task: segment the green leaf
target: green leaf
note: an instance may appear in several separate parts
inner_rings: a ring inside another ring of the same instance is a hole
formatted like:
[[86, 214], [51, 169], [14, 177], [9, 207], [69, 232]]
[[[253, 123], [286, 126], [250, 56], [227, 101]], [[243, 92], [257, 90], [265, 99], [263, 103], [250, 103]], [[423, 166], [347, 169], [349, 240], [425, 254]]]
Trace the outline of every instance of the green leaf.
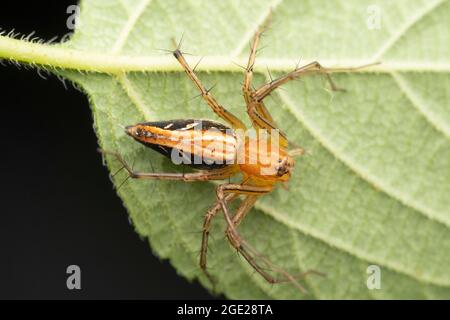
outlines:
[[[224, 222], [221, 216], [215, 220], [208, 263], [211, 272], [218, 281], [217, 290], [230, 298], [347, 298], [450, 298], [450, 1], [422, 0], [262, 1], [83, 0], [80, 24], [71, 40], [57, 48], [80, 54], [54, 62], [53, 66], [70, 68], [57, 72], [79, 84], [90, 97], [97, 132], [102, 148], [118, 151], [140, 171], [180, 171], [170, 161], [134, 142], [124, 134], [122, 126], [150, 120], [185, 118], [217, 118], [200, 99], [191, 99], [198, 94], [174, 59], [156, 48], [173, 48], [172, 40], [184, 34], [183, 51], [206, 57], [198, 67], [200, 77], [208, 86], [217, 83], [213, 93], [219, 101], [242, 119], [247, 119], [240, 90], [243, 74], [232, 62], [244, 64], [253, 32], [272, 10], [272, 24], [262, 41], [264, 48], [257, 57], [255, 83], [261, 84], [269, 80], [267, 66], [274, 76], [290, 71], [301, 57], [302, 64], [316, 59], [326, 66], [357, 66], [367, 62], [382, 61], [378, 68], [351, 73], [333, 74], [334, 81], [347, 92], [330, 93], [322, 76], [309, 76], [289, 83], [267, 100], [267, 106], [290, 139], [307, 150], [307, 155], [299, 160], [288, 190], [280, 189], [258, 200], [256, 207], [242, 224], [241, 231], [246, 239], [275, 263], [295, 275], [310, 268], [327, 273], [327, 278], [309, 276], [303, 282], [310, 294], [305, 296], [290, 284], [269, 285], [235, 254], [224, 238]], [[148, 237], [151, 247], [158, 256], [169, 259], [181, 275], [211, 287], [197, 266], [203, 215], [215, 199], [214, 185], [209, 183], [129, 181], [118, 190], [140, 235]], [[374, 264], [381, 268], [381, 290], [367, 289], [367, 267]], [[380, 13], [380, 28], [370, 28], [368, 22], [374, 13]], [[112, 73], [81, 73], [70, 69], [107, 71]], [[119, 168], [119, 163], [109, 161], [111, 173]], [[126, 176], [118, 174], [113, 181], [118, 186]], [[23, 58], [45, 65], [45, 60]]]

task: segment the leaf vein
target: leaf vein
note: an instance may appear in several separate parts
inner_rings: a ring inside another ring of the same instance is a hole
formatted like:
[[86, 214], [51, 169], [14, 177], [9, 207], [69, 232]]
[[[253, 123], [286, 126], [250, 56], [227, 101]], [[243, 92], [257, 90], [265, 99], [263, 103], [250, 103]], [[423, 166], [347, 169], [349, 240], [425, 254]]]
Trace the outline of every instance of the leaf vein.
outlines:
[[327, 140], [317, 127], [306, 119], [303, 113], [295, 108], [293, 103], [288, 96], [288, 94], [279, 90], [277, 93], [288, 109], [305, 127], [317, 141], [337, 159], [342, 162], [355, 173], [364, 180], [377, 189], [381, 190], [389, 196], [395, 199], [404, 205], [418, 211], [431, 220], [439, 222], [450, 228], [450, 221], [433, 209], [429, 208], [412, 198], [412, 197], [397, 190], [393, 187], [386, 184], [380, 179], [373, 175], [344, 154], [337, 148], [333, 146], [332, 142]]
[[395, 72], [392, 72], [392, 76], [395, 81], [400, 89], [405, 95], [411, 103], [437, 131], [441, 132], [447, 139], [450, 139], [450, 127], [437, 116], [430, 112], [425, 105], [423, 100], [418, 96], [408, 84], [406, 80], [399, 74]]
[[438, 0], [434, 2], [428, 2], [428, 5], [424, 6], [422, 10], [420, 10], [413, 16], [409, 19], [389, 38], [387, 40], [380, 48], [375, 54], [372, 61], [379, 61], [383, 56], [387, 52], [405, 35], [408, 30], [409, 30], [418, 23], [429, 14], [435, 11], [438, 7], [444, 3], [444, 0]]
[[347, 243], [336, 238], [330, 240], [327, 235], [317, 230], [301, 224], [286, 217], [282, 214], [270, 207], [259, 202], [256, 202], [255, 207], [267, 214], [277, 221], [284, 224], [290, 228], [298, 231], [305, 235], [320, 241], [333, 248], [336, 248], [361, 260], [362, 260], [378, 264], [398, 273], [406, 275], [414, 279], [427, 283], [441, 287], [450, 287], [450, 282], [444, 278], [435, 279], [426, 277], [419, 277], [411, 271], [405, 269], [401, 264], [389, 262], [389, 261], [372, 256], [363, 251], [349, 245]]
[[142, 0], [133, 13], [129, 18], [126, 23], [124, 28], [120, 34], [112, 49], [112, 53], [117, 53], [122, 49], [126, 42], [130, 34], [137, 22], [151, 2], [153, 0]]
[[118, 75], [117, 74], [116, 78], [118, 82], [124, 90], [132, 102], [136, 107], [137, 110], [143, 115], [144, 119], [144, 120], [148, 121], [152, 119], [154, 119], [153, 113], [149, 112], [150, 108], [147, 107], [139, 94], [134, 88], [125, 73], [123, 73]]

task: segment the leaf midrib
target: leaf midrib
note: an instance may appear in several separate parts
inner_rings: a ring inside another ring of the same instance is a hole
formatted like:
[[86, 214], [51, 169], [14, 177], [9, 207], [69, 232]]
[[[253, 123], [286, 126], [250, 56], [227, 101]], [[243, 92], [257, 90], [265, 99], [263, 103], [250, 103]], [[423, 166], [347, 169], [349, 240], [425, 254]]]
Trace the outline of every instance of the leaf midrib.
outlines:
[[[0, 58], [11, 59], [15, 61], [26, 62], [44, 67], [69, 69], [83, 71], [111, 73], [112, 74], [124, 72], [143, 71], [155, 72], [164, 71], [183, 71], [176, 61], [166, 56], [130, 56], [117, 54], [126, 42], [134, 24], [137, 22], [151, 2], [151, 0], [142, 0], [139, 6], [129, 17], [113, 48], [113, 53], [101, 53], [81, 50], [69, 49], [70, 42], [58, 45], [49, 45], [18, 40], [2, 36], [4, 32], [0, 32]], [[341, 67], [362, 65], [379, 60], [400, 40], [405, 33], [431, 13], [441, 6], [446, 1], [438, 0], [418, 10], [415, 15], [406, 21], [399, 31], [381, 45], [370, 60], [349, 60], [345, 61], [321, 60], [323, 66], [330, 66]], [[241, 71], [240, 65], [245, 65], [246, 59], [239, 56], [257, 25], [245, 30], [243, 39], [229, 56], [210, 56], [203, 59], [202, 64], [198, 66], [197, 71], [221, 71], [234, 72]], [[388, 60], [376, 67], [357, 72], [378, 72], [382, 73], [399, 72], [450, 72], [450, 61], [435, 61], [431, 63], [420, 61], [402, 61]], [[299, 62], [292, 59], [259, 58], [259, 62], [255, 67], [255, 72], [264, 73], [267, 67], [273, 71], [289, 71]], [[270, 7], [276, 8], [283, 0], [274, 0], [261, 17], [257, 19], [257, 23], [262, 23], [270, 12]], [[199, 57], [188, 57], [188, 62], [193, 63]], [[306, 57], [303, 62], [308, 63], [314, 59]]]
[[[41, 68], [54, 69], [61, 69], [112, 74], [135, 72], [184, 72], [176, 60], [167, 55], [132, 56], [107, 53], [102, 53], [68, 48], [64, 45], [51, 45], [24, 41], [2, 36], [0, 36], [0, 59], [7, 59], [18, 62], [24, 62]], [[417, 61], [405, 61], [387, 60], [374, 67], [349, 71], [348, 73], [358, 72], [363, 73], [420, 72], [450, 73], [450, 61], [435, 61], [431, 62]], [[229, 56], [205, 56], [196, 69], [200, 71], [242, 72], [242, 67], [247, 61], [246, 57], [233, 58]], [[298, 60], [278, 58], [268, 58], [260, 57], [254, 68], [255, 73], [265, 73], [268, 67], [273, 72], [290, 72], [298, 64]], [[327, 67], [343, 68], [363, 65], [375, 62], [372, 60], [342, 60], [320, 59], [321, 64]], [[185, 59], [191, 64], [195, 65], [199, 61], [199, 56], [189, 56]], [[304, 57], [303, 63], [306, 64], [316, 59]]]

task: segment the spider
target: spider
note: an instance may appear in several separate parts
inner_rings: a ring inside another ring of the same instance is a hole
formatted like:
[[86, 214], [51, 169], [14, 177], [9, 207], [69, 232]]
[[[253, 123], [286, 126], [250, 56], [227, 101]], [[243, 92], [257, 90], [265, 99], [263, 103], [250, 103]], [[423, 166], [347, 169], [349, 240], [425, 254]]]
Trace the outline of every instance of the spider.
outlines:
[[[242, 174], [242, 183], [222, 183], [216, 189], [216, 202], [207, 212], [204, 217], [199, 264], [202, 271], [214, 285], [214, 280], [206, 268], [207, 264], [208, 239], [212, 220], [221, 210], [224, 214], [226, 225], [225, 235], [233, 248], [269, 283], [292, 282], [302, 293], [307, 291], [298, 281], [311, 273], [325, 275], [315, 270], [309, 270], [295, 277], [281, 268], [274, 265], [244, 240], [237, 229], [259, 197], [269, 193], [280, 183], [285, 183], [290, 179], [295, 162], [294, 157], [303, 154], [304, 150], [300, 148], [289, 149], [289, 142], [285, 133], [280, 130], [264, 104], [263, 100], [282, 85], [303, 75], [321, 73], [325, 75], [332, 90], [340, 90], [333, 82], [329, 73], [338, 71], [343, 72], [360, 68], [324, 68], [317, 61], [296, 68], [292, 71], [255, 89], [252, 86], [253, 71], [258, 45], [265, 26], [261, 26], [254, 34], [246, 67], [242, 89], [248, 115], [256, 132], [265, 132], [269, 142], [277, 141], [277, 148], [258, 148], [258, 138], [236, 134], [247, 129], [244, 123], [221, 105], [217, 101], [205, 87], [185, 59], [179, 45], [172, 53], [196, 87], [203, 99], [212, 110], [230, 126], [209, 120], [186, 119], [140, 123], [125, 127], [125, 132], [139, 142], [172, 159], [174, 155], [179, 155], [186, 160], [188, 165], [197, 171], [188, 173], [147, 173], [134, 171], [119, 153], [103, 150], [99, 151], [114, 156], [127, 171], [130, 178], [141, 179], [192, 181], [226, 180], [237, 174]], [[243, 198], [233, 215], [229, 212], [229, 205], [239, 198]], [[201, 127], [199, 136], [195, 135], [196, 127]], [[264, 157], [270, 159], [269, 163], [259, 160]], [[251, 161], [251, 153], [256, 157], [257, 161]], [[236, 161], [239, 155], [243, 155], [242, 161]], [[204, 158], [199, 161], [192, 161], [199, 156]], [[277, 273], [279, 277], [275, 277], [268, 270]], [[207, 148], [213, 141], [215, 148]], [[218, 149], [218, 145], [226, 146]]]

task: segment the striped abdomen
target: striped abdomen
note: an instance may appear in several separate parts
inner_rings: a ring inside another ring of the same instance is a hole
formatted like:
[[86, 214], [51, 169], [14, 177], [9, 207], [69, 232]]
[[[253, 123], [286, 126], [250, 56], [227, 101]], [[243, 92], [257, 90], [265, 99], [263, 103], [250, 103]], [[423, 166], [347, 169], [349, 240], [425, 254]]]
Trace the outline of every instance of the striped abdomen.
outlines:
[[149, 147], [170, 158], [176, 164], [185, 164], [197, 169], [214, 169], [221, 168], [234, 163], [236, 158], [237, 140], [232, 129], [220, 123], [209, 120], [181, 119], [177, 120], [160, 121], [141, 123], [127, 127], [126, 132], [136, 140]]

